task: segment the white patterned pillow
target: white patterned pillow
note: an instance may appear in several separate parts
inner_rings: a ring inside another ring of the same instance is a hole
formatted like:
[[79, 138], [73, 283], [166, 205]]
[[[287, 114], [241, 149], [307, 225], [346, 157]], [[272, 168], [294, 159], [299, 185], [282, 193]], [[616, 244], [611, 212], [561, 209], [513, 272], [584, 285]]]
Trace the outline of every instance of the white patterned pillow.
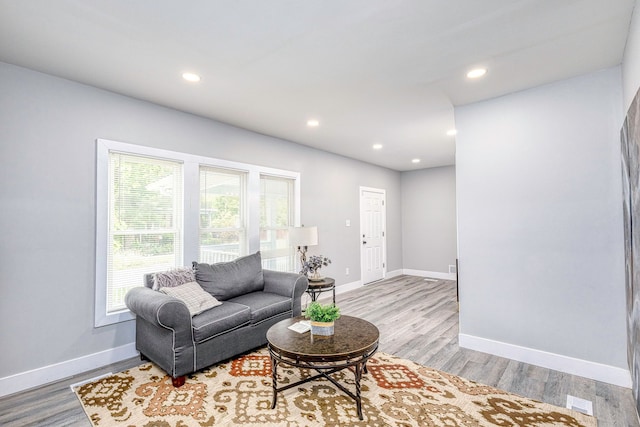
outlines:
[[182, 301], [186, 304], [191, 316], [194, 316], [204, 311], [222, 304], [210, 294], [203, 290], [201, 286], [195, 281], [172, 287], [164, 287], [159, 290], [161, 292], [174, 297]]
[[196, 281], [194, 269], [184, 267], [153, 274], [153, 290], [158, 290], [163, 287], [175, 287], [187, 283]]

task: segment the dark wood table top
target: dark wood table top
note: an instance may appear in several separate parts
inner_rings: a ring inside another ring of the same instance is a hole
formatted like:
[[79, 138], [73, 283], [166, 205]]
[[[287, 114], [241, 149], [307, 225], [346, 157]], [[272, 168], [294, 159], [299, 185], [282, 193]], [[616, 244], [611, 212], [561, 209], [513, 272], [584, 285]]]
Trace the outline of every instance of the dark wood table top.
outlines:
[[380, 332], [376, 326], [365, 320], [350, 316], [342, 315], [335, 323], [333, 336], [324, 336], [312, 335], [311, 332], [299, 333], [288, 329], [289, 326], [306, 318], [300, 317], [282, 320], [267, 330], [267, 340], [271, 349], [285, 357], [307, 362], [341, 361], [365, 355], [377, 347]]
[[319, 281], [315, 281], [309, 280], [308, 284], [308, 288], [314, 290], [312, 289], [316, 289], [329, 288], [335, 286], [335, 279], [328, 277], [324, 277], [323, 279]]

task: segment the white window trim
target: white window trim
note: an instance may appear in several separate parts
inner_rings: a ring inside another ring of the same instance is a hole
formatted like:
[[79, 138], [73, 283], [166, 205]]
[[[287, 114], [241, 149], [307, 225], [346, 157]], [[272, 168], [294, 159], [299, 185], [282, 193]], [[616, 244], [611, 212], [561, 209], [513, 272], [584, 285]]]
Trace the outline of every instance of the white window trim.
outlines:
[[135, 155], [145, 156], [183, 162], [183, 222], [182, 227], [183, 245], [182, 263], [190, 265], [192, 260], [197, 260], [199, 255], [199, 169], [201, 165], [225, 169], [237, 170], [247, 173], [246, 206], [248, 249], [249, 253], [254, 253], [260, 249], [260, 175], [266, 175], [294, 179], [294, 216], [296, 225], [300, 223], [300, 173], [296, 172], [225, 160], [114, 141], [97, 138], [96, 191], [96, 266], [95, 289], [95, 312], [94, 325], [98, 327], [134, 319], [135, 315], [126, 309], [113, 313], [106, 313], [107, 301], [107, 268], [109, 201], [108, 192], [109, 153], [115, 151]]

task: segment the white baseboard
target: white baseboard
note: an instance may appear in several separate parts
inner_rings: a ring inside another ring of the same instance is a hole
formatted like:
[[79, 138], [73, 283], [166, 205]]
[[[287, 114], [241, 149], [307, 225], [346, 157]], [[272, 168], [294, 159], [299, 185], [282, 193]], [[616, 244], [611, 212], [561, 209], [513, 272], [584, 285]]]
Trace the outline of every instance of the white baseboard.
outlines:
[[[360, 280], [336, 286], [335, 290], [337, 295], [351, 291], [355, 290], [363, 286]], [[319, 302], [326, 303], [331, 302], [332, 296], [331, 292], [323, 292], [318, 299]], [[311, 301], [309, 295], [305, 293], [302, 298], [302, 308], [306, 307]]]
[[[337, 286], [336, 289], [336, 294], [340, 294], [346, 292], [352, 291], [364, 286], [361, 280], [356, 281]], [[404, 274], [402, 269], [394, 270], [395, 271], [386, 272], [385, 276], [382, 280], [389, 279]], [[377, 282], [371, 282], [376, 284]]]
[[591, 379], [631, 389], [632, 382], [630, 372], [626, 369], [547, 352], [465, 334], [459, 334], [459, 346], [470, 349], [518, 361]]
[[[364, 286], [361, 280], [356, 281], [336, 286], [336, 295], [355, 290]], [[405, 274], [406, 274], [403, 269], [393, 270], [394, 271], [387, 272], [383, 280], [388, 279]], [[321, 300], [328, 299], [330, 294], [322, 294]], [[443, 274], [442, 272], [438, 274]], [[377, 283], [376, 281], [372, 283]]]
[[387, 273], [385, 277], [385, 279], [387, 279], [399, 276], [404, 274], [402, 269], [398, 269], [400, 270], [396, 270], [388, 272]]
[[425, 277], [432, 278], [450, 280], [456, 280], [456, 273], [447, 273], [427, 271], [420, 270], [406, 269], [402, 269], [403, 274], [421, 277]]
[[[361, 280], [356, 281], [336, 286], [336, 295], [352, 291], [360, 288], [364, 286]], [[388, 279], [394, 277], [404, 274], [402, 270], [395, 270], [390, 272], [387, 272], [384, 279]], [[331, 294], [329, 292], [321, 294], [319, 300], [323, 301], [327, 300], [331, 298]], [[305, 297], [303, 294], [303, 302], [302, 300], [303, 307], [309, 303], [310, 299], [307, 294], [305, 301]]]
[[88, 371], [137, 356], [139, 354], [135, 348], [135, 343], [131, 343], [119, 347], [88, 355], [47, 366], [5, 377], [0, 378], [0, 397], [5, 396], [53, 382], [58, 381]]
[[363, 286], [361, 280], [356, 281], [340, 285], [336, 287], [336, 295], [351, 291], [355, 290]]

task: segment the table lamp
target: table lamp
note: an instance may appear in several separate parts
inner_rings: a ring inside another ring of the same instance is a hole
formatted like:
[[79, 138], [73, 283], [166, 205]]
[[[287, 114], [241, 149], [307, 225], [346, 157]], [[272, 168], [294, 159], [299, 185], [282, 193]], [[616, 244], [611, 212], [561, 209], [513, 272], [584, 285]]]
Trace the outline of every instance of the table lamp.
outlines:
[[306, 254], [308, 246], [314, 246], [318, 244], [318, 237], [317, 226], [306, 227], [302, 226], [303, 227], [294, 227], [289, 229], [289, 241], [292, 246], [296, 247], [300, 257], [300, 262], [301, 270], [306, 260]]

